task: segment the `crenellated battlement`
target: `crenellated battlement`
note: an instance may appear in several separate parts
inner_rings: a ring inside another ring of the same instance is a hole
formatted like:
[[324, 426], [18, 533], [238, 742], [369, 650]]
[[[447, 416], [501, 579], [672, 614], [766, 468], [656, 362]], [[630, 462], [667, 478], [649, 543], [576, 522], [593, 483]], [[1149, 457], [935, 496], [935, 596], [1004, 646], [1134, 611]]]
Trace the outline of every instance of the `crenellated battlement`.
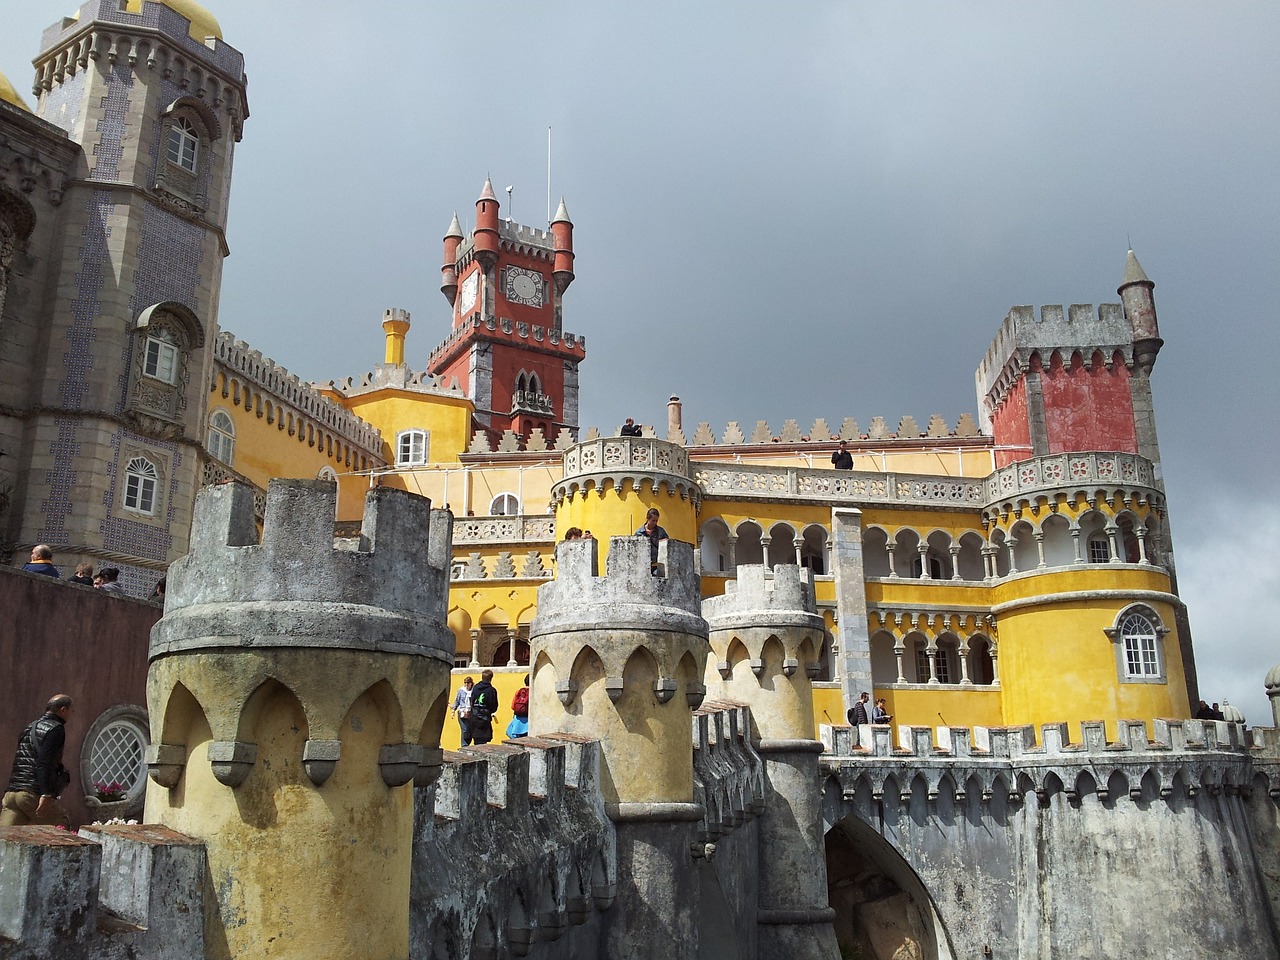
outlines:
[[1103, 721], [1081, 721], [1082, 743], [1070, 743], [1066, 723], [1043, 724], [1038, 747], [1032, 726], [970, 728], [902, 726], [894, 728], [882, 725], [852, 727], [821, 725], [824, 746], [823, 767], [840, 781], [846, 800], [863, 784], [876, 800], [892, 785], [908, 800], [919, 777], [931, 801], [947, 790], [958, 800], [963, 800], [971, 780], [985, 800], [1002, 791], [1012, 803], [1031, 790], [1043, 800], [1057, 790], [1074, 802], [1082, 793], [1096, 793], [1103, 801], [1123, 791], [1132, 799], [1170, 798], [1176, 791], [1192, 798], [1203, 788], [1213, 795], [1247, 793], [1261, 777], [1272, 796], [1280, 796], [1280, 734], [1268, 728], [1246, 731], [1243, 725], [1217, 721], [1154, 719], [1154, 739], [1148, 739], [1146, 725], [1140, 720], [1119, 720], [1119, 741], [1107, 742]]
[[612, 537], [604, 576], [598, 576], [598, 540], [565, 541], [557, 545], [557, 579], [540, 587], [534, 633], [541, 634], [567, 630], [589, 630], [666, 629], [706, 636], [706, 624], [701, 615], [700, 585], [694, 562], [694, 546], [679, 540], [660, 541], [656, 577], [651, 570], [650, 542], [644, 537]]
[[736, 579], [726, 581], [724, 595], [704, 599], [702, 606], [704, 616], [713, 630], [760, 625], [783, 625], [823, 629], [824, 621], [817, 611], [812, 570], [792, 564], [779, 564], [772, 568], [762, 564], [745, 564], [737, 566]]
[[190, 554], [170, 567], [166, 614], [152, 632], [151, 657], [205, 647], [311, 646], [422, 654], [451, 663], [455, 640], [444, 624], [451, 548], [451, 518], [446, 511], [432, 510], [429, 500], [394, 488], [370, 489], [359, 538], [335, 543], [332, 531], [337, 499], [336, 485], [324, 481], [271, 480], [261, 543], [254, 522], [252, 489], [236, 482], [203, 489], [196, 501]]
[[[0, 877], [3, 881], [4, 909], [0, 909], [0, 953], [7, 957], [205, 957], [204, 925], [206, 858], [202, 842], [156, 825], [96, 825], [82, 828], [78, 835], [49, 826], [0, 828]], [[15, 942], [21, 946], [17, 954], [8, 950]]]

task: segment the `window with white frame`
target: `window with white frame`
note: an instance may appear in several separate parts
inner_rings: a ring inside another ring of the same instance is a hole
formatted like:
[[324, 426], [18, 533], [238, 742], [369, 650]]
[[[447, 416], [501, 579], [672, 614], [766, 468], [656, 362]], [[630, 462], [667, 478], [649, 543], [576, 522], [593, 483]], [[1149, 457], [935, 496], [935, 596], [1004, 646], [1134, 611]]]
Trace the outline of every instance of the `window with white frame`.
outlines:
[[113, 816], [141, 816], [147, 781], [145, 755], [149, 740], [149, 725], [146, 711], [135, 705], [120, 704], [109, 708], [94, 721], [84, 739], [80, 760], [80, 778], [87, 788], [85, 792], [102, 803], [117, 803], [111, 810]]
[[156, 497], [158, 485], [158, 471], [156, 465], [144, 457], [137, 457], [128, 461], [125, 473], [125, 484], [123, 504], [126, 509], [153, 516], [156, 511]]
[[429, 433], [424, 430], [415, 429], [400, 432], [397, 436], [396, 457], [396, 466], [407, 466], [424, 465], [428, 462], [429, 440]]
[[229, 466], [234, 462], [235, 428], [231, 418], [224, 410], [217, 410], [210, 417], [206, 446], [211, 455]]
[[1114, 645], [1118, 679], [1124, 683], [1167, 683], [1167, 669], [1164, 651], [1165, 636], [1169, 631], [1155, 610], [1144, 604], [1132, 604], [1118, 613], [1114, 625], [1104, 631]]
[[519, 515], [520, 511], [519, 499], [513, 493], [501, 493], [494, 497], [490, 505], [489, 513], [493, 516], [510, 516]]
[[191, 122], [183, 117], [179, 117], [170, 125], [167, 152], [168, 161], [190, 172], [195, 172], [199, 145], [199, 139]]
[[176, 384], [179, 365], [179, 351], [177, 345], [158, 337], [147, 337], [143, 371], [145, 375], [171, 385]]
[[1107, 537], [1103, 536], [1093, 536], [1088, 541], [1088, 562], [1093, 563], [1109, 563], [1111, 556], [1109, 542]]
[[318, 479], [336, 483], [339, 477], [333, 467], [325, 465], [318, 472], [317, 477]]
[[1158, 638], [1155, 626], [1150, 620], [1141, 614], [1134, 612], [1125, 617], [1121, 624], [1120, 630], [1124, 650], [1125, 670], [1126, 676], [1133, 678], [1144, 678], [1157, 677], [1161, 674], [1158, 651]]

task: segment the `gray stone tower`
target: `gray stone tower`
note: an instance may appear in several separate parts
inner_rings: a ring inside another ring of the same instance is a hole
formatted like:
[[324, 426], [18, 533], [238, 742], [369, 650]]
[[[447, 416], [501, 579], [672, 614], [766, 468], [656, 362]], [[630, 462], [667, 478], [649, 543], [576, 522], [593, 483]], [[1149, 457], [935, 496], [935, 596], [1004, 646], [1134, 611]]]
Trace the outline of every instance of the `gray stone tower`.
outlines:
[[618, 887], [614, 918], [607, 931], [604, 956], [635, 958], [698, 958], [698, 873], [691, 868], [689, 852], [705, 808], [694, 800], [692, 720], [706, 693], [702, 680], [708, 653], [707, 626], [700, 613], [701, 603], [692, 545], [664, 540], [659, 557], [660, 576], [651, 576], [649, 541], [634, 536], [612, 539], [605, 577], [596, 576], [596, 540], [561, 543], [557, 550], [558, 579], [539, 588], [538, 614], [532, 625], [531, 737], [560, 732], [602, 740], [601, 777], [606, 809], [616, 825]]
[[359, 539], [333, 542], [336, 485], [321, 481], [273, 481], [269, 489], [261, 543], [255, 527], [251, 489], [242, 483], [205, 487], [197, 501], [191, 553], [171, 567], [165, 614], [152, 633], [147, 691], [152, 730], [147, 819], [206, 842], [211, 885], [205, 923], [206, 957], [355, 957], [401, 960], [408, 954], [414, 788], [432, 782], [442, 762], [439, 744], [455, 640], [445, 623], [452, 521], [422, 497], [389, 488], [370, 489]]
[[822, 745], [813, 739], [814, 723], [811, 678], [817, 674], [825, 631], [824, 619], [817, 611], [811, 571], [790, 564], [775, 567], [769, 579], [764, 565], [743, 565], [725, 594], [702, 601], [712, 650], [705, 677], [709, 696], [750, 706], [752, 744], [765, 761], [765, 810], [759, 821], [759, 893], [757, 915], [760, 957], [831, 959], [840, 956], [828, 896], [821, 795], [815, 788]]
[[229, 251], [226, 232], [233, 152], [248, 113], [243, 57], [220, 39], [218, 24], [194, 3], [181, 5], [193, 19], [153, 1], [93, 0], [46, 31], [35, 64], [36, 115], [47, 131], [59, 131], [75, 152], [58, 193], [60, 220], [51, 234], [37, 225], [16, 264], [0, 337], [13, 377], [6, 376], [1, 440], [14, 460], [15, 491], [4, 534], [20, 554], [36, 542], [49, 542], [64, 564], [85, 556], [119, 565], [132, 592], [139, 593], [186, 550], [193, 496], [199, 482], [222, 264]]

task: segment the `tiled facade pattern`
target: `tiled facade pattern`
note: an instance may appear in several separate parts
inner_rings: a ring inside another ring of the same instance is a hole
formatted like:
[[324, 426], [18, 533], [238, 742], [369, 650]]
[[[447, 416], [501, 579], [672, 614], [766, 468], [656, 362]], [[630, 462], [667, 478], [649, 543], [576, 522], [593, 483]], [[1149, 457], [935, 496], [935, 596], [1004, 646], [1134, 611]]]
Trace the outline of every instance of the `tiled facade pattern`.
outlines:
[[41, 118], [63, 129], [73, 139], [80, 139], [82, 133], [84, 88], [90, 75], [88, 71], [81, 71], [74, 75], [67, 77], [45, 95], [41, 113]]
[[97, 126], [99, 137], [94, 155], [91, 159], [92, 165], [91, 176], [98, 179], [113, 180], [118, 178], [120, 161], [123, 155], [123, 142], [127, 128], [126, 120], [129, 107], [129, 97], [134, 81], [132, 70], [127, 63], [118, 63], [106, 74], [107, 94], [103, 102], [103, 115]]

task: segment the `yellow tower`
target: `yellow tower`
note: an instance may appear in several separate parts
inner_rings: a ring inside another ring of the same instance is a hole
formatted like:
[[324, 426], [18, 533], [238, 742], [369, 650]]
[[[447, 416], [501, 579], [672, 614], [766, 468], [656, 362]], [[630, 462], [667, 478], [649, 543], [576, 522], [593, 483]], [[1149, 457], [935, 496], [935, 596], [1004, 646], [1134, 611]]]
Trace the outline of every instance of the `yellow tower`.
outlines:
[[564, 478], [551, 488], [558, 532], [575, 527], [588, 531], [608, 549], [609, 538], [632, 535], [644, 522], [648, 509], [657, 508], [660, 513], [660, 524], [672, 539], [697, 543], [697, 512], [701, 499], [701, 489], [690, 475], [688, 453], [682, 446], [648, 437], [609, 437], [589, 440], [569, 448], [564, 455]]
[[532, 626], [531, 736], [560, 732], [601, 740], [603, 757], [601, 779], [606, 809], [616, 825], [619, 916], [632, 919], [609, 926], [607, 957], [697, 958], [697, 919], [687, 905], [698, 901], [698, 876], [683, 856], [706, 809], [694, 799], [692, 716], [704, 698], [703, 676], [708, 648], [692, 545], [671, 539], [660, 544], [657, 574], [651, 570], [649, 541], [636, 537], [613, 538], [605, 577], [596, 576], [597, 544], [593, 540], [561, 543], [557, 549], [558, 578], [539, 589], [539, 612]]
[[237, 483], [205, 488], [197, 500], [191, 554], [170, 567], [166, 614], [152, 632], [147, 702], [153, 722], [147, 818], [206, 841], [212, 884], [204, 937], [209, 958], [355, 957], [400, 960], [408, 955], [413, 783], [429, 784], [441, 765], [439, 742], [454, 640], [445, 622], [451, 528], [449, 516], [415, 495], [388, 488], [369, 490], [360, 538], [333, 543], [336, 487], [321, 481], [274, 481], [270, 484], [262, 541], [258, 542], [250, 487]]

